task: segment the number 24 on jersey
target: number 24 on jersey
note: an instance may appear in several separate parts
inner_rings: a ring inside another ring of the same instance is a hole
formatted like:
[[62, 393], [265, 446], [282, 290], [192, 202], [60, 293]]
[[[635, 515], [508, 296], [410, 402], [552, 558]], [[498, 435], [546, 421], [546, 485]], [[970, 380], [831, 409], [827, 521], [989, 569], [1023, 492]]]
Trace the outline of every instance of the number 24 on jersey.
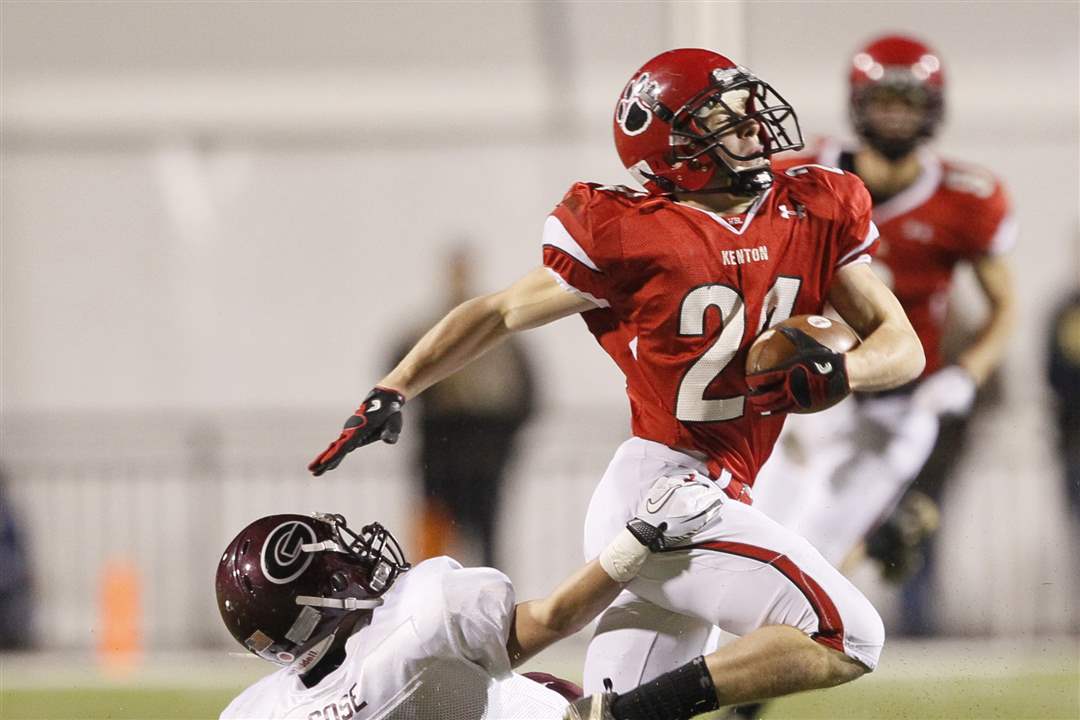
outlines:
[[[700, 336], [705, 334], [705, 315], [710, 307], [718, 308], [722, 321], [722, 330], [715, 342], [698, 358], [685, 374], [678, 388], [675, 416], [678, 420], [686, 422], [715, 422], [735, 419], [743, 416], [745, 399], [742, 395], [710, 399], [704, 397], [706, 389], [730, 364], [742, 344], [746, 326], [746, 308], [743, 296], [736, 288], [721, 283], [696, 287], [684, 297], [680, 307], [679, 336]], [[781, 276], [775, 282], [766, 295], [753, 338], [762, 331], [790, 317], [801, 285], [801, 278]]]

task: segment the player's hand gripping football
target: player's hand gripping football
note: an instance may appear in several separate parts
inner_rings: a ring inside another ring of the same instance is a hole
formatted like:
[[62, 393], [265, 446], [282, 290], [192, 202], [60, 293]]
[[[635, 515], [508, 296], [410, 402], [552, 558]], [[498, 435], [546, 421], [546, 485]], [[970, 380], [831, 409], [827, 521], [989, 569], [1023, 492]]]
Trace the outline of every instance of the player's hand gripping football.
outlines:
[[693, 473], [683, 475], [663, 477], [656, 481], [638, 508], [637, 515], [627, 524], [627, 528], [643, 545], [654, 551], [685, 544], [719, 513], [726, 497], [722, 490], [709, 480]]
[[778, 368], [748, 375], [746, 380], [751, 392], [748, 397], [749, 404], [761, 414], [797, 411], [823, 407], [847, 395], [850, 391], [844, 354], [832, 350], [797, 328], [777, 326], [776, 330], [784, 335], [797, 349], [789, 362]]
[[380, 439], [389, 444], [397, 443], [402, 427], [402, 418], [401, 409], [405, 401], [404, 397], [396, 391], [388, 388], [376, 387], [367, 396], [353, 415], [348, 418], [339, 437], [324, 451], [307, 466], [316, 477], [337, 467], [345, 456], [352, 450]]

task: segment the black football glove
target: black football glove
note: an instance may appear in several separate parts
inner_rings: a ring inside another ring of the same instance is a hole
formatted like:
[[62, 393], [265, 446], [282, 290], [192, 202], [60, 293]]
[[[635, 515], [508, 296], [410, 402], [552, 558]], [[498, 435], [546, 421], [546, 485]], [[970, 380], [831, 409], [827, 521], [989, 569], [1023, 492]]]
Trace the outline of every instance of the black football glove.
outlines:
[[846, 396], [850, 391], [844, 354], [834, 351], [814, 339], [806, 333], [795, 328], [778, 326], [776, 330], [784, 335], [795, 346], [795, 353], [785, 365], [776, 369], [752, 374], [745, 378], [751, 391], [747, 401], [758, 413], [767, 414], [805, 410], [830, 404]]
[[883, 579], [894, 584], [901, 584], [917, 572], [924, 565], [927, 542], [937, 529], [940, 521], [940, 513], [935, 502], [928, 496], [918, 490], [909, 490], [888, 518], [868, 534], [864, 541], [867, 556], [878, 562]]
[[612, 710], [612, 704], [618, 695], [612, 691], [612, 685], [610, 679], [604, 679], [605, 691], [581, 698], [571, 703], [564, 712], [563, 720], [615, 720]]
[[376, 387], [369, 393], [355, 413], [346, 420], [340, 436], [307, 467], [316, 477], [337, 467], [345, 456], [352, 450], [380, 439], [389, 444], [397, 443], [402, 427], [402, 418], [401, 409], [405, 401], [404, 397], [396, 391], [386, 388]]

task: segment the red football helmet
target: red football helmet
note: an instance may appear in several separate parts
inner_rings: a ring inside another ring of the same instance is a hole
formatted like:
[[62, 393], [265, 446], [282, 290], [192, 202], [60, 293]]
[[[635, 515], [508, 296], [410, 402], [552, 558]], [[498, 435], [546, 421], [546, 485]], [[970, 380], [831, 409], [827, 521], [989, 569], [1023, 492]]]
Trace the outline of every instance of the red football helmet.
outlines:
[[[850, 72], [850, 113], [856, 132], [869, 144], [890, 159], [896, 159], [908, 154], [922, 141], [934, 135], [944, 116], [944, 78], [942, 64], [937, 53], [920, 41], [904, 35], [886, 35], [872, 41], [853, 56]], [[902, 136], [884, 134], [870, 119], [868, 109], [876, 99], [899, 98], [921, 110], [921, 121], [912, 133]]]
[[221, 615], [232, 636], [252, 653], [282, 666], [296, 663], [300, 670], [310, 670], [330, 646], [340, 624], [357, 612], [371, 613], [400, 573], [410, 568], [395, 538], [377, 522], [362, 528], [359, 534], [351, 530], [341, 515], [319, 514], [311, 515], [273, 515], [256, 520], [241, 531], [223, 552], [216, 575], [216, 592]]
[[[794, 110], [773, 88], [723, 55], [703, 49], [675, 49], [656, 56], [636, 71], [621, 93], [615, 111], [613, 127], [617, 150], [624, 165], [649, 193], [689, 192], [713, 187], [718, 170], [730, 179], [723, 189], [752, 196], [772, 185], [772, 174], [767, 162], [753, 167], [739, 166], [731, 161], [748, 161], [803, 147], [802, 136]], [[720, 137], [749, 120], [758, 122], [761, 151], [746, 155], [737, 155], [722, 144]], [[721, 105], [729, 118], [719, 127], [706, 128], [699, 120], [701, 112]], [[737, 96], [746, 101], [740, 110], [728, 103]]]

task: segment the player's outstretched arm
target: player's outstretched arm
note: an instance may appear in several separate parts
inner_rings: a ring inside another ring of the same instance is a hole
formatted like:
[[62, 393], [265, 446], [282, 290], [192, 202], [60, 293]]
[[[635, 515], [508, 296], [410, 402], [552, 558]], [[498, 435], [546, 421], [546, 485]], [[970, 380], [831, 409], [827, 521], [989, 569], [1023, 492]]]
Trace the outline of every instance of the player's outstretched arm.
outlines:
[[956, 363], [969, 372], [977, 385], [981, 385], [1001, 362], [1014, 323], [1015, 307], [1015, 292], [1008, 263], [1004, 258], [993, 254], [974, 260], [972, 267], [980, 287], [989, 304], [989, 312], [986, 320], [972, 343], [961, 352]]
[[987, 256], [974, 261], [972, 265], [977, 279], [989, 305], [987, 318], [970, 344], [960, 352], [954, 364], [948, 365], [923, 378], [913, 398], [917, 406], [936, 415], [965, 416], [971, 411], [978, 386], [985, 382], [1002, 360], [1014, 321], [1015, 296], [1008, 264], [999, 256]]
[[[550, 645], [579, 631], [608, 606], [625, 586], [607, 574], [598, 560], [593, 560], [568, 577], [548, 597], [517, 603], [506, 648], [512, 665], [516, 667]], [[645, 546], [638, 545], [642, 563], [649, 552]]]
[[512, 666], [516, 666], [557, 641], [578, 632], [602, 612], [637, 574], [651, 552], [690, 542], [693, 535], [717, 516], [727, 496], [710, 482], [691, 474], [659, 478], [641, 504], [636, 515], [597, 558], [574, 572], [546, 597], [517, 604], [507, 647]]
[[350, 451], [380, 439], [390, 443], [396, 442], [402, 423], [400, 411], [407, 398], [412, 398], [489, 350], [511, 333], [539, 326], [563, 317], [596, 308], [591, 302], [564, 289], [545, 268], [537, 268], [504, 290], [468, 300], [452, 310], [419, 340], [395, 368], [369, 394], [354, 414], [347, 419], [339, 437], [307, 466], [317, 476], [336, 467]]
[[596, 305], [562, 287], [546, 268], [536, 268], [502, 291], [468, 300], [455, 308], [425, 334], [394, 369], [378, 384], [396, 389], [408, 398], [414, 397], [429, 387], [452, 374], [496, 345], [511, 333], [540, 326], [569, 315], [595, 309]]
[[925, 367], [925, 358], [922, 346], [898, 300], [865, 263], [846, 265], [837, 271], [829, 291], [829, 300], [840, 315], [864, 339], [859, 346], [845, 355], [847, 377], [851, 390], [868, 391], [884, 390], [900, 386], [917, 378]]

